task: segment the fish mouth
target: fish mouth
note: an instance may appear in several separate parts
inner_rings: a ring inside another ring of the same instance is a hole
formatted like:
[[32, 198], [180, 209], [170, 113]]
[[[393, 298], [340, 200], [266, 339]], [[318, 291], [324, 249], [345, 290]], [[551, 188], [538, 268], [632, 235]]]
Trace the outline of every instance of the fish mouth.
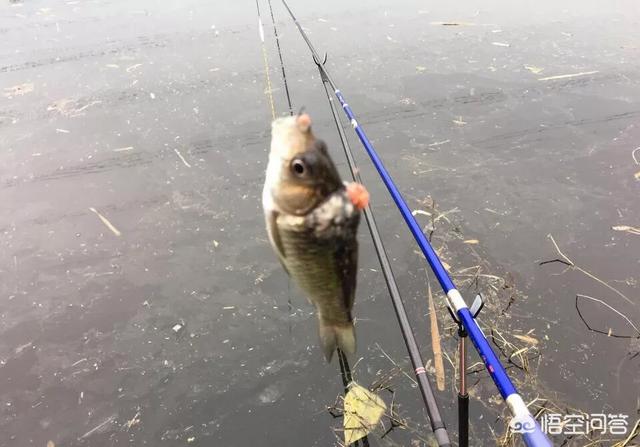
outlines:
[[271, 194], [275, 202], [282, 211], [295, 216], [303, 216], [307, 215], [315, 209], [329, 201], [337, 193], [344, 189], [343, 185], [328, 190], [327, 185], [318, 185], [306, 184], [304, 185], [288, 185], [281, 188], [278, 194]]

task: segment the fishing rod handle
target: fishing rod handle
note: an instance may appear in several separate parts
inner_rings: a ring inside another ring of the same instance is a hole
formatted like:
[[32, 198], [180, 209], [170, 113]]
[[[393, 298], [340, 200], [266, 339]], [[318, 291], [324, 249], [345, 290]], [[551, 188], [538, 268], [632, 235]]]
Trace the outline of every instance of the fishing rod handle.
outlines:
[[458, 441], [459, 447], [468, 447], [469, 443], [469, 395], [467, 394], [463, 395], [458, 393], [458, 425], [459, 435]]

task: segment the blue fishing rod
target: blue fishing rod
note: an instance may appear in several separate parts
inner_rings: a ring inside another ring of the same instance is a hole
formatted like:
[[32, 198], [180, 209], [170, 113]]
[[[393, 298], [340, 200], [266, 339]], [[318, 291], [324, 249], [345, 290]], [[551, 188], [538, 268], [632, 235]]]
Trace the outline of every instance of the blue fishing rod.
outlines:
[[502, 364], [490, 345], [469, 308], [415, 219], [411, 211], [364, 131], [356, 119], [355, 115], [329, 73], [310, 40], [285, 0], [282, 1], [310, 50], [316, 63], [334, 92], [343, 110], [383, 181], [441, 286], [447, 298], [447, 305], [472, 342], [503, 399], [506, 403], [513, 417], [511, 426], [521, 433], [528, 447], [552, 447], [551, 442], [543, 432], [515, 387]]

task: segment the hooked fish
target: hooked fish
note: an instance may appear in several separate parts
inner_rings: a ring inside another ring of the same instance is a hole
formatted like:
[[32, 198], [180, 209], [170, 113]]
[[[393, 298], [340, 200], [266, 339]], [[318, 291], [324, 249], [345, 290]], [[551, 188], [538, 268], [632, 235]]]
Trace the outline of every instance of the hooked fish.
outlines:
[[330, 361], [337, 347], [349, 355], [356, 352], [356, 340], [352, 315], [356, 286], [358, 254], [357, 230], [360, 219], [360, 210], [368, 204], [368, 194], [362, 185], [355, 183], [343, 183], [323, 141], [315, 138], [311, 128], [311, 118], [306, 114], [273, 120], [271, 145], [262, 199], [269, 239], [284, 268], [304, 292], [315, 307], [319, 325], [320, 341], [326, 360]]

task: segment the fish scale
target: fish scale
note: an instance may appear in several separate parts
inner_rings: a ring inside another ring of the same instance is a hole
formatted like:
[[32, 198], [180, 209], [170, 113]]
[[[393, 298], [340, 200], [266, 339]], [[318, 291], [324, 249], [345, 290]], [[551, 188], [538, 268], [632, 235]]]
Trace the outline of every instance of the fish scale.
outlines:
[[315, 304], [319, 312], [325, 320], [329, 317], [331, 323], [348, 323], [349, 319], [337, 317], [350, 315], [344, 304], [334, 299], [342, 293], [341, 280], [335, 268], [335, 249], [326, 241], [319, 240], [314, 236], [312, 231], [305, 228], [295, 229], [291, 228], [280, 232], [286, 259], [286, 266], [292, 275], [296, 278], [299, 285], [308, 295], [309, 299]]

